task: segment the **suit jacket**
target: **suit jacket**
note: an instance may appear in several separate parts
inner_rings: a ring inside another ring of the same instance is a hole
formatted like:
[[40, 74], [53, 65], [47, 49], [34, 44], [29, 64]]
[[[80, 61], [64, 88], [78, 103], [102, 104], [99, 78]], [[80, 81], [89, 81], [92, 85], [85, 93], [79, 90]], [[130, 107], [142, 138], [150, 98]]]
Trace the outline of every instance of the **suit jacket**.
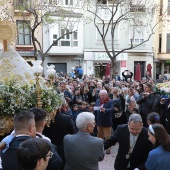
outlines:
[[74, 134], [75, 132], [75, 126], [73, 121], [71, 117], [72, 116], [70, 116], [66, 114], [61, 113], [57, 113], [55, 117], [55, 118], [54, 122], [50, 124], [50, 127], [45, 127], [44, 131], [43, 132], [45, 135], [46, 136], [50, 138], [52, 143], [56, 145], [56, 146], [61, 145], [63, 145], [63, 140], [65, 135], [68, 134]]
[[147, 169], [148, 170], [169, 170], [170, 168], [170, 159], [169, 161], [170, 156], [170, 152], [165, 151], [162, 146], [161, 146], [157, 147], [158, 148], [151, 150], [153, 151], [150, 151], [147, 161], [145, 165]]
[[[100, 110], [94, 111], [96, 112], [95, 115], [97, 115], [97, 123], [96, 121], [97, 126], [102, 127], [111, 127], [112, 125], [112, 115], [114, 112], [114, 105], [113, 100], [110, 99], [110, 100], [102, 106], [105, 108], [105, 112], [100, 112]], [[100, 106], [100, 99], [97, 99], [96, 102], [96, 106]]]
[[143, 94], [140, 95], [136, 102], [138, 105], [139, 103], [139, 108], [141, 116], [143, 114], [147, 115], [152, 112], [158, 112], [156, 113], [161, 114], [161, 107], [160, 103], [161, 97], [159, 94], [153, 93], [148, 96], [144, 98], [142, 96]]
[[139, 98], [137, 99], [136, 103], [139, 104], [139, 112], [142, 117], [144, 126], [147, 127], [148, 127], [147, 120], [147, 115], [152, 112], [155, 112], [159, 114], [161, 118], [161, 107], [160, 102], [161, 98], [159, 94], [153, 93], [148, 96], [144, 98], [141, 96], [144, 94], [140, 94]]
[[65, 135], [70, 134], [74, 134], [76, 130], [75, 131], [75, 126], [73, 121], [69, 115], [61, 113], [57, 113], [55, 117], [55, 119], [54, 123], [52, 123], [51, 122], [50, 127], [45, 127], [44, 131], [43, 131], [46, 136], [50, 138], [52, 143], [57, 146], [57, 150], [63, 161], [63, 167], [65, 163], [64, 149], [63, 142], [63, 140]]
[[[22, 170], [21, 166], [17, 159], [17, 149], [22, 142], [26, 140], [32, 138], [29, 136], [20, 136], [18, 137], [14, 137], [9, 146], [8, 150], [4, 153], [1, 152], [1, 153], [2, 164], [3, 170]], [[51, 151], [53, 152], [53, 156], [52, 157], [49, 161], [47, 168], [47, 170], [59, 170], [62, 166], [62, 161], [58, 154], [54, 149], [55, 148], [51, 147]]]
[[83, 132], [79, 131], [77, 134], [73, 135], [66, 135], [64, 138], [64, 149], [66, 160], [66, 164], [64, 170], [98, 170], [98, 162], [102, 160], [103, 160], [104, 156], [103, 139], [91, 136], [88, 132]]
[[136, 168], [138, 168], [141, 170], [145, 170], [145, 162], [146, 162], [149, 151], [152, 149], [152, 145], [150, 141], [148, 139], [148, 133], [147, 129], [143, 127], [141, 132], [139, 135], [133, 150], [131, 154], [129, 159], [126, 159], [126, 154], [128, 153], [130, 144], [130, 134], [127, 123], [123, 125], [119, 125], [117, 128], [117, 129], [113, 135], [109, 139], [104, 141], [104, 145], [105, 149], [109, 148], [110, 146], [114, 145], [118, 142], [119, 143], [119, 147], [117, 156], [115, 162], [115, 170], [126, 170], [130, 160], [130, 169], [133, 170]]

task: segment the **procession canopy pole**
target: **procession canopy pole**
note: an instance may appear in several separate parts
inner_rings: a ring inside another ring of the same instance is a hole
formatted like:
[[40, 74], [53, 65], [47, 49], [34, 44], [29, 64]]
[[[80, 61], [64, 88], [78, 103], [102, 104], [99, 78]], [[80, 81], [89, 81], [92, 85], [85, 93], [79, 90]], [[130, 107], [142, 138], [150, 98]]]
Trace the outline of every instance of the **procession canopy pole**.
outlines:
[[3, 40], [3, 44], [4, 52], [7, 52], [7, 40]]

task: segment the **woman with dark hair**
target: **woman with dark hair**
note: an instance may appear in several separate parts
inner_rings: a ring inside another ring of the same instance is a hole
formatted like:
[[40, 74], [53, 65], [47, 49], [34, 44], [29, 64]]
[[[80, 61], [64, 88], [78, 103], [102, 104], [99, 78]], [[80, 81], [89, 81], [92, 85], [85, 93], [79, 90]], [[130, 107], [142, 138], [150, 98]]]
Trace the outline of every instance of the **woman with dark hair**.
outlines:
[[155, 124], [156, 123], [160, 123], [160, 118], [159, 114], [155, 112], [150, 112], [152, 113], [149, 113], [147, 117], [147, 121], [148, 125]]
[[145, 165], [147, 170], [169, 170], [170, 168], [170, 160], [169, 162], [170, 154], [170, 137], [163, 126], [160, 124], [152, 124], [154, 125], [149, 125], [148, 131], [149, 139], [152, 143], [154, 145], [154, 149], [149, 153], [147, 161]]
[[144, 87], [142, 83], [140, 83], [137, 88], [139, 90], [139, 94], [143, 93], [144, 91]]

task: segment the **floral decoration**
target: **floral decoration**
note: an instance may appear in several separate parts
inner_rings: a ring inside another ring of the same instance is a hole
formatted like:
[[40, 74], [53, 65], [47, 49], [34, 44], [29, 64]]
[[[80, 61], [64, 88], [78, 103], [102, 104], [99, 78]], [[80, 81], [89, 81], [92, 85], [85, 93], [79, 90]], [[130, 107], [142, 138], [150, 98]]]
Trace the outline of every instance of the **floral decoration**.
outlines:
[[166, 82], [164, 83], [160, 83], [156, 84], [154, 91], [157, 93], [158, 93], [162, 96], [165, 96], [170, 97], [170, 82]]
[[[37, 97], [35, 85], [19, 85], [21, 86], [16, 85], [15, 81], [13, 80], [8, 81], [4, 82], [6, 83], [0, 84], [0, 115], [13, 115], [19, 111], [22, 110], [27, 110], [32, 107], [34, 107], [36, 106], [37, 98], [36, 100]], [[60, 96], [57, 94], [56, 90], [51, 87], [48, 87], [44, 85], [41, 85], [41, 95], [42, 109], [46, 110], [48, 113], [53, 112], [58, 108], [61, 104]]]

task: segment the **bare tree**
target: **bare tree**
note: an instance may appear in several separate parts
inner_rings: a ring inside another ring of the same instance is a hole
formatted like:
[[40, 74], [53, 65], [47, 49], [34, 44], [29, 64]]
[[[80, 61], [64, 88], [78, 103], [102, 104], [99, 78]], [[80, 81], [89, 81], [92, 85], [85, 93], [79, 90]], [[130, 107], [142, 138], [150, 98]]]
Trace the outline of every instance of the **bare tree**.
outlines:
[[[115, 71], [115, 67], [116, 57], [120, 54], [124, 52], [135, 48], [145, 43], [150, 40], [151, 36], [158, 30], [160, 26], [161, 18], [157, 21], [154, 21], [154, 14], [159, 10], [159, 6], [156, 4], [154, 0], [91, 0], [91, 4], [92, 5], [88, 6], [87, 11], [91, 13], [93, 17], [93, 21], [96, 28], [100, 36], [106, 52], [109, 57], [111, 61], [112, 67], [112, 74], [114, 75]], [[126, 34], [123, 36], [127, 36], [131, 38], [129, 38], [129, 43], [125, 46], [122, 48], [118, 50], [116, 49], [115, 38], [117, 32], [116, 32], [118, 28], [122, 31], [120, 32]], [[145, 31], [146, 36], [137, 43], [138, 44], [134, 43], [136, 34], [140, 34], [140, 35], [144, 34]], [[108, 35], [111, 36], [111, 45], [108, 44], [106, 38]], [[103, 25], [99, 28], [99, 23]], [[105, 15], [102, 15], [104, 11]], [[163, 17], [164, 15], [160, 16]]]
[[[43, 61], [44, 61], [50, 49], [61, 39], [65, 36], [69, 34], [72, 34], [78, 30], [75, 29], [75, 25], [79, 23], [83, 18], [83, 14], [82, 12], [87, 3], [85, 2], [87, 1], [83, 1], [79, 4], [79, 0], [72, 4], [68, 4], [67, 9], [66, 11], [62, 6], [62, 0], [38, 0], [40, 1], [34, 0], [16, 0], [12, 1], [10, 0], [7, 2], [6, 0], [2, 0], [0, 6], [1, 4], [2, 11], [1, 9], [2, 18], [7, 20], [11, 20], [15, 22], [15, 19], [16, 15], [20, 17], [21, 18], [25, 28], [28, 30], [26, 34], [31, 37], [31, 39], [34, 49], [34, 55], [36, 59], [40, 56], [42, 60]], [[45, 52], [43, 52], [42, 43], [36, 36], [39, 32], [38, 33], [40, 27], [47, 25], [53, 25], [54, 27], [54, 24], [62, 24], [63, 29], [68, 30], [70, 30], [65, 33], [64, 33], [57, 38], [49, 47]], [[18, 31], [18, 35], [23, 33]]]

